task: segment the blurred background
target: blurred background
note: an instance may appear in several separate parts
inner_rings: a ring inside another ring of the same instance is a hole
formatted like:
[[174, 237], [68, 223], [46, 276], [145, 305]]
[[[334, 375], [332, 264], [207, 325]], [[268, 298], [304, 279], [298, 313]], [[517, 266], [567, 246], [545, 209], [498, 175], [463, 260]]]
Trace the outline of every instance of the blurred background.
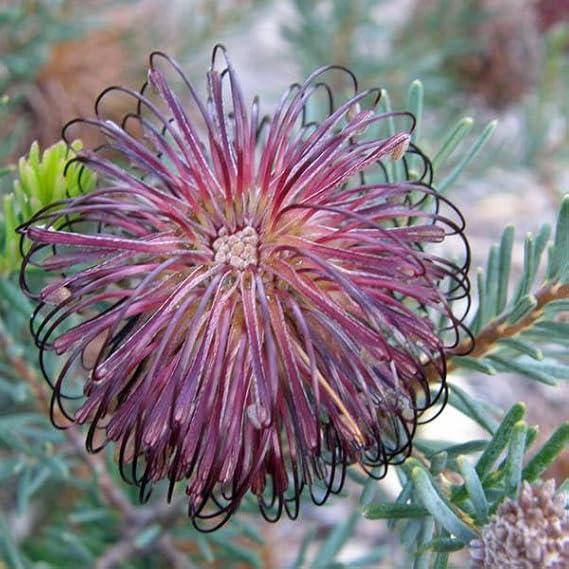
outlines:
[[[262, 110], [270, 113], [284, 89], [320, 65], [343, 64], [356, 73], [362, 87], [381, 86], [389, 91], [394, 109], [405, 109], [410, 82], [421, 79], [425, 94], [422, 146], [427, 155], [440, 146], [441, 138], [464, 116], [474, 117], [473, 137], [492, 119], [500, 121], [494, 135], [454, 187], [451, 197], [466, 216], [475, 267], [484, 264], [490, 248], [508, 223], [516, 226], [513, 268], [520, 272], [523, 261], [522, 241], [526, 233], [554, 220], [558, 205], [569, 184], [569, 0], [168, 0], [0, 0], [0, 192], [11, 192], [17, 161], [36, 139], [43, 149], [59, 140], [64, 123], [77, 116], [91, 116], [95, 97], [107, 86], [119, 84], [137, 88], [144, 82], [149, 52], [157, 48], [173, 55], [202, 90], [213, 44], [222, 42], [228, 49], [248, 98], [260, 94]], [[112, 457], [85, 458], [73, 443], [49, 427], [38, 402], [43, 388], [33, 366], [20, 370], [0, 359], [0, 546], [0, 569], [31, 565], [38, 568], [109, 567], [287, 567], [299, 560], [299, 547], [306, 545], [306, 568], [314, 552], [324, 545], [343, 519], [342, 547], [328, 555], [331, 564], [345, 562], [349, 566], [406, 567], [405, 554], [384, 524], [363, 520], [356, 507], [360, 494], [347, 485], [346, 496], [320, 508], [304, 505], [300, 522], [269, 525], [246, 513], [209, 540], [195, 533], [184, 518], [165, 518], [169, 537], [156, 539], [163, 526], [144, 528], [131, 551], [123, 550], [114, 566], [111, 550], [125, 540], [125, 513], [102, 498], [99, 487]], [[517, 378], [469, 375], [455, 378], [468, 390], [504, 409], [519, 398], [528, 402], [528, 420], [540, 423], [544, 437], [564, 418], [569, 398], [566, 387], [554, 390]], [[22, 299], [13, 300], [15, 275], [8, 271], [0, 277], [1, 348], [19, 354], [25, 344], [27, 311]], [[477, 436], [463, 420], [458, 429], [450, 409], [424, 435], [466, 440]], [[551, 473], [560, 482], [568, 476], [569, 458], [565, 454]], [[457, 151], [437, 176], [451, 170], [462, 157]], [[387, 479], [380, 490], [390, 497], [395, 481]], [[119, 118], [127, 111], [119, 101], [111, 111]], [[136, 496], [116, 482], [128, 500]]]

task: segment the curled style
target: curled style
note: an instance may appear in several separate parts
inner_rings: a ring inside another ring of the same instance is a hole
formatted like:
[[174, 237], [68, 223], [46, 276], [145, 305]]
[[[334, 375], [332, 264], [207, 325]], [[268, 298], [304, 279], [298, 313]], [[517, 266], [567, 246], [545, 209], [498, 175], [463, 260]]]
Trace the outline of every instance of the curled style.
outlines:
[[[409, 455], [417, 424], [445, 403], [445, 356], [462, 342], [464, 313], [468, 304], [468, 250], [461, 213], [432, 187], [431, 163], [411, 142], [415, 118], [405, 112], [381, 112], [381, 90], [359, 90], [354, 74], [342, 67], [322, 67], [284, 93], [271, 116], [263, 118], [256, 97], [249, 106], [224, 47], [216, 46], [207, 76], [207, 97], [202, 99], [177, 63], [161, 52], [151, 54], [147, 82], [140, 91], [111, 86], [97, 99], [95, 118], [73, 120], [63, 131], [69, 141], [77, 124], [100, 133], [100, 146], [82, 151], [73, 159], [98, 174], [97, 189], [46, 207], [20, 227], [24, 259], [20, 285], [38, 303], [31, 323], [44, 374], [52, 389], [52, 420], [57, 426], [88, 425], [86, 446], [93, 453], [114, 442], [122, 477], [138, 485], [143, 500], [157, 481], [168, 479], [170, 498], [178, 481], [185, 483], [189, 515], [198, 528], [209, 531], [225, 523], [250, 491], [267, 519], [298, 515], [300, 497], [305, 489], [317, 504], [341, 490], [347, 466], [354, 463], [377, 478]], [[132, 98], [132, 111], [120, 124], [104, 117], [109, 97]], [[446, 239], [456, 239], [463, 258], [457, 264], [445, 257]], [[38, 280], [38, 269], [51, 277]]]

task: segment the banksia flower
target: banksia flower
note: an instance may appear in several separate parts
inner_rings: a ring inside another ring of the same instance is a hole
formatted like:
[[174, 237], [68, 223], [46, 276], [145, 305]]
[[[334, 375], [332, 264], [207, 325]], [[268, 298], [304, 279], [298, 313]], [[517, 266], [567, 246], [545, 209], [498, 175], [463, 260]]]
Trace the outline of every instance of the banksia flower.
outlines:
[[[445, 350], [456, 346], [462, 325], [449, 306], [453, 299], [468, 297], [468, 253], [461, 214], [431, 187], [429, 162], [410, 142], [415, 119], [408, 113], [379, 113], [380, 90], [359, 91], [354, 76], [342, 67], [317, 69], [300, 85], [290, 86], [270, 118], [261, 119], [257, 98], [248, 109], [236, 73], [223, 48], [216, 47], [207, 77], [208, 99], [203, 101], [176, 63], [160, 52], [151, 54], [148, 81], [140, 92], [111, 87], [96, 102], [97, 117], [78, 121], [100, 131], [105, 140], [96, 150], [82, 150], [76, 160], [98, 174], [98, 189], [41, 210], [21, 228], [25, 258], [21, 275], [23, 288], [39, 302], [32, 324], [44, 372], [53, 389], [52, 419], [61, 426], [88, 424], [87, 448], [93, 452], [115, 441], [122, 475], [140, 486], [143, 498], [160, 479], [168, 478], [170, 497], [178, 481], [185, 480], [191, 518], [209, 520], [209, 530], [227, 520], [250, 490], [267, 520], [297, 516], [300, 495], [306, 486], [317, 504], [341, 489], [347, 465], [355, 463], [380, 478], [389, 464], [401, 462], [410, 453], [412, 437], [424, 411], [445, 399]], [[135, 110], [119, 125], [103, 116], [104, 99], [113, 92], [133, 98]], [[458, 237], [465, 259], [459, 268], [426, 246], [441, 243], [450, 234]], [[339, 101], [324, 80], [333, 72], [346, 77], [354, 93]], [[55, 277], [37, 292], [26, 269], [31, 264]], [[322, 94], [327, 106], [323, 118], [314, 118], [314, 103]], [[418, 179], [410, 180], [409, 156], [419, 168]], [[433, 321], [437, 312], [445, 324], [439, 333]], [[398, 182], [388, 176], [397, 166], [403, 174]]]
[[473, 562], [472, 569], [563, 569], [569, 566], [569, 522], [565, 510], [565, 496], [555, 494], [555, 483], [553, 479], [546, 482], [532, 485], [524, 481], [519, 497], [515, 500], [507, 499], [499, 507], [496, 513], [483, 529], [480, 539], [472, 541], [470, 551]]

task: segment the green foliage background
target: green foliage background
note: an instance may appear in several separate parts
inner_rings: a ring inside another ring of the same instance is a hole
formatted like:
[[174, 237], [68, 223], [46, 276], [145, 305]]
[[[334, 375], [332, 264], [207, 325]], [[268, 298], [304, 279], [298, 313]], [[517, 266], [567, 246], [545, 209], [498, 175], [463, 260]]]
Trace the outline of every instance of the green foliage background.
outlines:
[[[192, 69], [202, 67], [212, 45], [220, 41], [235, 49], [251, 30], [268, 21], [277, 61], [298, 79], [318, 65], [341, 62], [355, 71], [363, 86], [387, 85], [384, 105], [412, 110], [420, 120], [414, 140], [433, 158], [436, 188], [462, 204], [469, 200], [464, 194], [475, 182], [490, 187], [493, 167], [509, 173], [514, 184], [517, 174], [538, 182], [534, 192], [546, 195], [556, 216], [523, 240], [521, 270], [515, 270], [518, 219], [510, 218], [499, 240], [486, 251], [473, 251], [484, 267], [472, 274], [477, 296], [469, 324], [478, 341], [471, 355], [449, 359], [450, 406], [478, 427], [479, 437], [458, 442], [418, 436], [413, 457], [395, 470], [398, 483], [395, 497], [379, 483], [351, 470], [341, 517], [332, 524], [315, 523], [308, 504], [292, 543], [282, 543], [277, 530], [259, 521], [254, 504], [245, 503], [239, 516], [220, 531], [206, 536], [195, 532], [185, 517], [183, 496], [168, 508], [161, 495], [140, 507], [135, 490], [118, 480], [112, 454], [87, 455], [79, 432], [54, 430], [45, 413], [47, 393], [36, 364], [37, 355], [27, 328], [32, 307], [18, 288], [19, 245], [13, 229], [41, 205], [75, 190], [77, 171], [61, 177], [68, 150], [60, 144], [43, 155], [36, 143], [28, 152], [36, 116], [29, 110], [38, 75], [59, 42], [83, 38], [93, 30], [112, 26], [118, 9], [131, 10], [153, 2], [88, 2], [25, 0], [0, 8], [0, 96], [0, 189], [2, 193], [0, 224], [0, 569], [203, 567], [272, 567], [286, 557], [289, 567], [465, 567], [467, 546], [506, 497], [516, 495], [523, 480], [536, 481], [567, 452], [569, 425], [564, 422], [541, 438], [527, 417], [534, 401], [518, 402], [504, 410], [486, 400], [484, 389], [477, 393], [476, 385], [534, 381], [566, 394], [569, 372], [569, 196], [564, 196], [568, 151], [569, 27], [563, 23], [536, 37], [542, 57], [536, 84], [505, 110], [495, 111], [480, 103], [456, 69], [457, 57], [478, 55], [483, 47], [471, 32], [473, 19], [489, 17], [479, 2], [469, 1], [439, 33], [446, 0], [437, 0], [426, 29], [414, 34], [412, 10], [399, 14], [383, 0], [316, 0], [177, 2], [177, 16], [153, 23], [145, 51], [140, 51], [140, 42], [123, 46], [130, 58], [143, 68], [150, 48], [164, 45]], [[349, 546], [359, 540], [362, 518], [373, 520], [375, 537], [365, 551], [346, 557]], [[248, 61], [249, 71], [262, 75], [267, 71]], [[259, 78], [269, 100], [277, 95]], [[500, 127], [514, 117], [516, 129]], [[558, 478], [560, 491], [567, 490], [567, 482]]]

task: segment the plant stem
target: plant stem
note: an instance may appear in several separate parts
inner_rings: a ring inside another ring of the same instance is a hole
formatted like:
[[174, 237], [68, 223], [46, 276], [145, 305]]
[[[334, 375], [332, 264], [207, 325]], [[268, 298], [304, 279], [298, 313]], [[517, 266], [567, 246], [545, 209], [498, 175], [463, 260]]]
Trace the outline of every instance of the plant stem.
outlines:
[[[475, 339], [474, 349], [468, 355], [472, 358], [480, 359], [494, 350], [497, 342], [501, 339], [513, 337], [529, 328], [540, 318], [545, 306], [552, 301], [569, 298], [569, 284], [549, 283], [542, 286], [534, 295], [537, 301], [535, 308], [519, 321], [507, 325], [508, 313], [495, 320], [482, 329]], [[447, 360], [447, 372], [453, 371], [457, 366], [454, 360], [459, 356], [450, 354]], [[468, 348], [469, 339], [461, 343], [456, 350], [457, 353], [465, 353]], [[434, 379], [434, 373], [430, 373], [430, 379]]]

